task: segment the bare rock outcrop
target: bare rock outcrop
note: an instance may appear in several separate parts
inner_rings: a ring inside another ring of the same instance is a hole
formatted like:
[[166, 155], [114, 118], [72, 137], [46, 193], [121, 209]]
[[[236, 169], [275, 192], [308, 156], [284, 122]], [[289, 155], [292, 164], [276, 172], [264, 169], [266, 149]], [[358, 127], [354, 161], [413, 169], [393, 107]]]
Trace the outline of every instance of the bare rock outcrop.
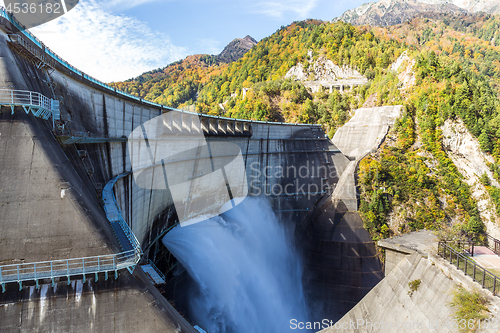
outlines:
[[398, 78], [401, 85], [400, 90], [405, 90], [415, 85], [415, 79], [414, 66], [416, 62], [415, 60], [408, 56], [408, 52], [405, 50], [391, 66], [391, 70], [392, 70], [398, 73]]
[[311, 52], [309, 52], [310, 61], [307, 67], [300, 63], [293, 67], [286, 73], [285, 78], [293, 78], [302, 81], [306, 87], [310, 89], [313, 93], [318, 91], [321, 87], [326, 88], [331, 90], [334, 87], [359, 85], [367, 83], [369, 81], [363, 75], [356, 70], [346, 65], [341, 67], [335, 64], [330, 60], [320, 56], [316, 61], [313, 61]]
[[446, 120], [442, 127], [443, 139], [443, 144], [453, 162], [464, 177], [465, 182], [471, 187], [473, 197], [477, 200], [481, 217], [487, 228], [489, 234], [496, 238], [500, 238], [500, 227], [497, 222], [498, 218], [495, 212], [494, 206], [487, 191], [478, 178], [485, 173], [489, 176], [492, 186], [500, 187], [498, 183], [494, 178], [492, 173], [485, 162], [494, 163], [494, 158], [483, 152], [478, 141], [467, 129], [461, 120]]

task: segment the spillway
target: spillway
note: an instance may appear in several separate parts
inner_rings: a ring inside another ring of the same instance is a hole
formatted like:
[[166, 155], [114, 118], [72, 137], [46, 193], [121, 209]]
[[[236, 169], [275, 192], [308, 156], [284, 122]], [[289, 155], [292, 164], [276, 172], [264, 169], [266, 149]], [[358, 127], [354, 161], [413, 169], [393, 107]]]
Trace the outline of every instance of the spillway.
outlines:
[[177, 258], [194, 281], [187, 295], [190, 314], [207, 332], [288, 332], [293, 330], [287, 328], [292, 318], [305, 322], [308, 318], [306, 302], [302, 285], [302, 263], [293, 242], [293, 231], [288, 224], [279, 221], [266, 200], [261, 198], [247, 198], [242, 203], [220, 215], [184, 227], [177, 226], [163, 238], [163, 242], [172, 254]]

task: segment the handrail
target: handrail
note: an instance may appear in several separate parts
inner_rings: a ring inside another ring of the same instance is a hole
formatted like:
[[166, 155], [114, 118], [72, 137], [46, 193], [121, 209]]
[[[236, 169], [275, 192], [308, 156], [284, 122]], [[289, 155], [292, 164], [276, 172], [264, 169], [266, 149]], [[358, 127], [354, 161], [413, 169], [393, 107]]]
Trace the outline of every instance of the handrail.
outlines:
[[150, 265], [153, 269], [160, 277], [163, 281], [166, 281], [166, 277], [165, 276], [158, 268], [149, 258], [148, 260], [147, 258], [146, 263]]
[[[28, 51], [41, 61], [43, 63], [54, 69], [55, 65], [54, 59], [41, 49], [38, 50], [34, 47], [28, 43], [27, 44], [26, 40], [19, 35], [17, 34], [10, 34], [8, 35], [11, 41], [12, 42], [20, 45], [20, 46]], [[42, 64], [38, 64], [37, 67], [38, 67]]]
[[57, 260], [31, 263], [4, 265], [0, 266], [0, 283], [4, 283], [53, 278], [96, 273], [107, 271], [111, 271], [128, 267], [130, 264], [135, 262], [135, 251], [131, 250], [125, 252], [114, 254], [89, 257]]
[[120, 209], [118, 206], [113, 190], [114, 184], [120, 179], [130, 174], [130, 172], [126, 172], [115, 177], [106, 184], [102, 192], [102, 197], [107, 218], [110, 223], [116, 222], [120, 224], [120, 226], [127, 237], [127, 238], [139, 257], [137, 263], [140, 259], [140, 255], [142, 255], [141, 247], [139, 242], [126, 222], [123, 217]]
[[71, 276], [82, 275], [85, 281], [85, 274], [95, 274], [97, 279], [97, 273], [105, 273], [107, 278], [108, 272], [115, 271], [115, 279], [117, 276], [117, 270], [126, 269], [132, 273], [135, 267], [141, 259], [142, 253], [141, 247], [139, 242], [128, 225], [125, 221], [117, 204], [113, 191], [113, 187], [117, 180], [129, 174], [125, 173], [114, 178], [108, 182], [103, 190], [103, 197], [105, 212], [108, 219], [109, 223], [118, 223], [132, 246], [131, 250], [121, 252], [114, 254], [89, 257], [66, 259], [29, 263], [5, 265], [0, 266], [0, 284], [2, 287], [2, 292], [5, 292], [5, 283], [18, 282], [21, 291], [23, 281], [35, 281], [38, 289], [40, 279], [51, 279], [54, 285], [54, 278], [63, 277], [67, 277], [69, 285]]
[[9, 105], [14, 113], [14, 106], [22, 106], [26, 113], [32, 112], [35, 116], [43, 119], [47, 119], [51, 116], [55, 119], [59, 119], [60, 112], [59, 111], [59, 101], [51, 99], [37, 92], [21, 90], [0, 89], [0, 105]]
[[438, 242], [438, 255], [445, 259], [449, 260], [449, 262], [461, 270], [468, 276], [472, 278], [474, 282], [480, 283], [483, 288], [487, 289], [497, 296], [498, 288], [496, 285], [500, 281], [500, 277], [497, 276], [476, 263], [466, 254], [460, 253], [452, 248], [444, 242]]
[[140, 98], [132, 95], [110, 86], [104, 82], [100, 81], [93, 77], [84, 73], [61, 58], [41, 41], [26, 29], [12, 14], [7, 12], [4, 7], [0, 7], [0, 16], [5, 18], [10, 22], [24, 35], [29, 39], [44, 52], [61, 65], [84, 79], [100, 86], [110, 91], [142, 103], [146, 104], [151, 107], [170, 110], [193, 115], [232, 121], [255, 123], [261, 123], [273, 125], [289, 125], [315, 127], [322, 127], [318, 124], [306, 124], [274, 122], [258, 121], [254, 120], [231, 118], [227, 117], [215, 116], [205, 114], [201, 114], [167, 106]]
[[500, 256], [500, 240], [497, 239], [487, 234], [486, 235], [486, 239], [485, 246], [496, 254]]
[[16, 105], [28, 105], [32, 106], [41, 107], [51, 111], [53, 111], [51, 99], [37, 92], [21, 90], [0, 89], [0, 104], [5, 103]]

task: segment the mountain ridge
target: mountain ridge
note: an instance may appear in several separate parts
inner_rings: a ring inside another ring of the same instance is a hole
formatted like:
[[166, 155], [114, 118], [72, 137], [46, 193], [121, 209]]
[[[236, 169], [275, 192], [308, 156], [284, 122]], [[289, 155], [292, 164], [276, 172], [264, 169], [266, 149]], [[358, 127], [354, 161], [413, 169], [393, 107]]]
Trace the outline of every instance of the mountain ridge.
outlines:
[[237, 38], [232, 41], [225, 47], [221, 53], [216, 56], [218, 61], [228, 63], [239, 60], [240, 58], [254, 46], [257, 44], [257, 41], [252, 37], [248, 35], [243, 38]]
[[380, 0], [380, 1], [366, 3], [356, 8], [347, 11], [332, 21], [341, 21], [357, 25], [365, 25], [388, 26], [402, 23], [424, 13], [472, 14], [482, 12], [489, 14], [500, 14], [500, 3], [495, 0], [393, 0]]

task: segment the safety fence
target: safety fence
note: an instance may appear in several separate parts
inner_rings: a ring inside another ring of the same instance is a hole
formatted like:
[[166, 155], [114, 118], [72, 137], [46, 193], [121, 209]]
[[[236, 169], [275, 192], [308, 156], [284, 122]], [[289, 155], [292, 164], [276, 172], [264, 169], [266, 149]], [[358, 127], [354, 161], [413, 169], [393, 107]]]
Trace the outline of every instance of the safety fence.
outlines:
[[30, 54], [36, 58], [36, 63], [37, 68], [41, 68], [45, 65], [47, 65], [51, 68], [55, 68], [55, 63], [54, 59], [41, 49], [32, 45], [19, 35], [17, 34], [8, 34], [10, 42], [14, 44], [15, 48], [23, 53], [27, 51]]
[[149, 259], [148, 258], [145, 262], [146, 265], [149, 265], [163, 282], [163, 284], [166, 280], [165, 274], [162, 273], [154, 263], [154, 262]]
[[439, 255], [461, 270], [474, 281], [479, 283], [483, 288], [487, 289], [497, 296], [498, 287], [497, 285], [500, 281], [500, 277], [497, 276], [476, 263], [470, 256], [463, 252], [462, 253], [452, 248], [445, 242], [438, 242], [438, 255]]
[[83, 276], [84, 282], [87, 274], [95, 274], [95, 280], [98, 281], [98, 273], [104, 273], [107, 281], [109, 272], [114, 272], [116, 279], [118, 274], [118, 270], [127, 269], [132, 273], [135, 267], [141, 259], [142, 253], [140, 244], [130, 228], [123, 218], [120, 209], [118, 208], [115, 196], [113, 192], [113, 187], [117, 180], [125, 176], [127, 174], [122, 174], [109, 181], [103, 190], [103, 198], [106, 215], [113, 230], [124, 251], [116, 254], [48, 261], [31, 263], [13, 264], [0, 266], [0, 284], [2, 287], [2, 292], [5, 292], [7, 283], [17, 282], [21, 291], [23, 281], [35, 281], [36, 287], [39, 288], [39, 280], [44, 279], [51, 279], [53, 285], [55, 282], [55, 278], [66, 277], [68, 285], [72, 276]]
[[500, 255], [500, 240], [497, 239], [487, 234], [486, 235], [484, 245], [485, 246], [496, 254], [499, 255]]
[[44, 119], [48, 119], [52, 114], [55, 119], [59, 119], [59, 101], [51, 99], [37, 92], [18, 90], [0, 89], [0, 105], [9, 105], [14, 113], [14, 106], [22, 106], [26, 113], [32, 112], [37, 117]]
[[5, 283], [17, 282], [21, 291], [23, 281], [35, 281], [37, 289], [39, 286], [39, 280], [44, 279], [51, 279], [53, 285], [55, 282], [54, 278], [66, 277], [69, 285], [71, 276], [82, 276], [85, 283], [86, 275], [95, 274], [95, 280], [98, 281], [98, 273], [105, 273], [106, 281], [108, 277], [108, 272], [115, 272], [115, 279], [118, 270], [135, 266], [138, 258], [138, 253], [134, 250], [130, 250], [122, 253], [89, 257], [57, 260], [41, 262], [6, 265], [0, 266], [0, 283], [2, 287], [2, 292], [5, 292]]

